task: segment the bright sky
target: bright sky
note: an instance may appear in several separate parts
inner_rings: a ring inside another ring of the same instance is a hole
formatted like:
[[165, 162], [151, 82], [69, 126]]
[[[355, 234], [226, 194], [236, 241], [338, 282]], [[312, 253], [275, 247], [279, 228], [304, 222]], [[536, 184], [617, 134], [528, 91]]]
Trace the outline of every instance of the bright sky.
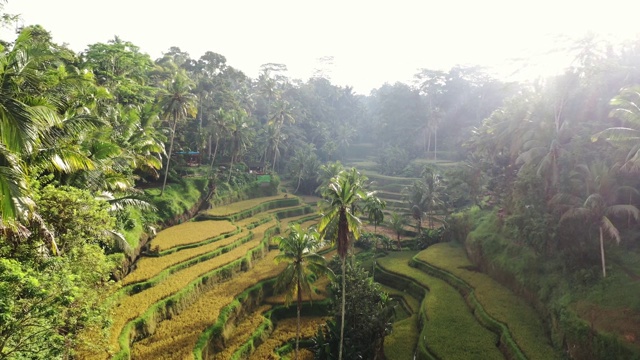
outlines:
[[510, 0], [395, 0], [391, 1], [353, 0], [184, 0], [167, 2], [154, 0], [7, 0], [6, 13], [21, 14], [24, 25], [40, 24], [52, 33], [55, 42], [68, 44], [75, 51], [83, 51], [88, 44], [108, 41], [116, 35], [137, 45], [154, 59], [174, 45], [198, 59], [207, 50], [226, 56], [228, 64], [243, 71], [251, 77], [256, 77], [261, 64], [272, 62], [287, 64], [290, 77], [306, 80], [319, 65], [318, 58], [325, 56], [335, 57], [329, 75], [334, 84], [354, 86], [356, 92], [365, 94], [387, 82], [410, 82], [420, 68], [447, 70], [457, 64], [491, 66], [503, 77], [514, 71], [513, 59], [524, 58], [531, 64], [520, 76], [552, 72], [569, 64], [567, 57], [547, 55], [549, 49], [557, 47], [558, 34], [574, 37], [584, 36], [588, 32], [602, 34], [614, 39], [633, 38], [640, 30], [637, 20], [640, 9], [639, 0], [542, 0], [532, 1]]

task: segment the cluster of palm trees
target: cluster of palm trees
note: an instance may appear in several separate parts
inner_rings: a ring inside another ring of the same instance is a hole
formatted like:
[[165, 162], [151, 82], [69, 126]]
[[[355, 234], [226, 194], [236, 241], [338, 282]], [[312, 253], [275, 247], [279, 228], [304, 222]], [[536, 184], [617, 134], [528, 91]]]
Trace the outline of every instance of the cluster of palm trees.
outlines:
[[298, 225], [291, 225], [287, 237], [277, 237], [281, 253], [275, 259], [280, 262], [286, 262], [287, 266], [278, 278], [276, 287], [286, 290], [288, 304], [295, 295], [297, 300], [298, 329], [296, 336], [296, 359], [298, 355], [298, 346], [300, 322], [300, 313], [303, 291], [312, 292], [311, 284], [316, 276], [331, 273], [326, 266], [324, 258], [314, 252], [323, 245], [321, 239], [327, 240], [334, 244], [341, 262], [342, 280], [342, 287], [339, 358], [342, 360], [346, 299], [345, 301], [346, 287], [346, 262], [352, 243], [360, 237], [361, 231], [361, 221], [357, 214], [362, 207], [372, 219], [379, 219], [385, 202], [377, 198], [374, 193], [365, 192], [367, 178], [353, 168], [349, 170], [341, 170], [334, 176], [327, 180], [326, 186], [322, 188], [322, 195], [325, 201], [322, 210], [322, 215], [317, 231], [313, 228], [303, 229]]
[[[638, 126], [640, 119], [640, 96], [637, 88], [628, 87], [615, 94], [615, 86], [623, 86], [629, 83], [617, 75], [622, 69], [610, 68], [589, 77], [582, 71], [570, 71], [541, 86], [526, 88], [487, 119], [469, 144], [478, 158], [478, 164], [490, 178], [489, 193], [502, 206], [507, 216], [517, 216], [522, 225], [517, 228], [519, 240], [534, 239], [530, 245], [538, 251], [550, 253], [558, 249], [574, 247], [575, 239], [596, 233], [599, 240], [600, 259], [603, 277], [607, 273], [604, 242], [608, 238], [619, 243], [624, 236], [620, 227], [630, 228], [631, 221], [640, 219], [638, 204], [638, 185], [634, 179], [638, 169]], [[545, 227], [559, 231], [547, 231], [543, 237], [532, 233], [536, 221]], [[615, 62], [608, 58], [607, 67]], [[589, 224], [585, 228], [575, 224]], [[569, 233], [563, 230], [568, 227], [572, 229]]]
[[422, 232], [422, 220], [426, 217], [430, 229], [433, 229], [436, 218], [436, 211], [443, 210], [446, 205], [445, 198], [446, 187], [442, 180], [442, 176], [432, 167], [425, 167], [422, 173], [422, 178], [413, 182], [413, 184], [403, 189], [403, 197], [409, 208], [411, 215], [416, 222], [418, 235]]
[[[169, 158], [172, 152], [177, 123], [193, 114], [193, 97], [189, 92], [189, 83], [182, 72], [168, 72], [157, 78], [156, 86], [145, 85], [148, 97], [123, 100], [124, 86], [121, 82], [98, 78], [99, 69], [91, 70], [95, 64], [53, 44], [45, 30], [37, 26], [23, 29], [14, 43], [0, 54], [0, 86], [2, 90], [0, 110], [0, 171], [1, 227], [5, 233], [14, 236], [27, 235], [23, 230], [26, 224], [39, 223], [38, 211], [33, 199], [38, 187], [53, 183], [85, 189], [97, 196], [110, 202], [115, 210], [127, 205], [147, 206], [137, 195], [136, 180], [157, 178], [165, 155], [165, 136], [160, 125], [163, 119], [170, 122]], [[46, 236], [51, 252], [57, 252], [54, 237]], [[116, 38], [112, 46], [117, 48], [130, 46]], [[169, 168], [168, 163], [165, 169], [165, 183]], [[143, 80], [134, 84], [141, 87]]]

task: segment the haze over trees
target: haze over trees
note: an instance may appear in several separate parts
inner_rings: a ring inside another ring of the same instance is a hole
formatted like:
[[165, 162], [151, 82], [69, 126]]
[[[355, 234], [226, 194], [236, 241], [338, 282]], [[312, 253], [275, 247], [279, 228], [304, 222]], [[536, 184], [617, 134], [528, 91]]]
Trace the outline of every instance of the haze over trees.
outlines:
[[[0, 359], [28, 357], [47, 359], [72, 357], [81, 340], [77, 334], [90, 327], [104, 328], [109, 322], [106, 299], [143, 233], [151, 233], [162, 219], [153, 205], [165, 201], [165, 187], [180, 183], [191, 154], [197, 154], [197, 165], [207, 165], [211, 182], [226, 188], [242, 187], [248, 168], [259, 168], [288, 177], [296, 194], [322, 195], [330, 201], [318, 230], [336, 241], [341, 261], [339, 357], [342, 353], [349, 282], [364, 281], [356, 291], [377, 296], [368, 306], [380, 310], [374, 329], [382, 339], [387, 330], [388, 314], [376, 306], [387, 301], [359, 269], [348, 262], [349, 242], [359, 237], [361, 213], [355, 204], [364, 206], [376, 230], [388, 218], [398, 240], [409, 219], [415, 220], [417, 238], [440, 222], [463, 243], [473, 228], [487, 226], [482, 242], [493, 244], [502, 270], [515, 272], [518, 283], [542, 294], [539, 301], [549, 301], [576, 278], [584, 287], [610, 275], [611, 263], [621, 264], [620, 255], [608, 255], [614, 243], [631, 252], [637, 252], [640, 188], [638, 180], [640, 113], [640, 47], [638, 41], [615, 45], [584, 39], [573, 67], [557, 77], [526, 83], [505, 83], [472, 66], [456, 66], [447, 71], [417, 69], [413, 84], [386, 84], [366, 95], [356, 95], [351, 87], [336, 86], [321, 76], [303, 80], [288, 78], [285, 64], [265, 64], [256, 80], [228, 64], [224, 55], [209, 51], [196, 59], [174, 46], [158, 59], [152, 59], [134, 44], [117, 37], [105, 43], [90, 44], [81, 54], [53, 42], [46, 29], [37, 25], [20, 28], [14, 39], [1, 39], [0, 56]], [[409, 204], [409, 217], [385, 213], [385, 204], [365, 192], [365, 179], [358, 171], [342, 169], [348, 154], [351, 159], [374, 155], [378, 173], [415, 179], [404, 191], [403, 200]], [[309, 275], [302, 267], [291, 270], [288, 288], [298, 295]], [[449, 213], [475, 206], [490, 213], [481, 221], [467, 214], [442, 221]], [[562, 286], [528, 279], [535, 272], [551, 271], [563, 278]], [[296, 246], [297, 236], [316, 236], [299, 230], [282, 240], [283, 245]], [[526, 254], [516, 261], [500, 255], [498, 248]], [[163, 189], [155, 199], [141, 190], [152, 186]], [[463, 164], [451, 170], [437, 167], [444, 160]], [[287, 261], [305, 256], [308, 246], [299, 248]], [[429, 159], [436, 167], [425, 167], [415, 159]], [[380, 353], [380, 341], [367, 351]]]

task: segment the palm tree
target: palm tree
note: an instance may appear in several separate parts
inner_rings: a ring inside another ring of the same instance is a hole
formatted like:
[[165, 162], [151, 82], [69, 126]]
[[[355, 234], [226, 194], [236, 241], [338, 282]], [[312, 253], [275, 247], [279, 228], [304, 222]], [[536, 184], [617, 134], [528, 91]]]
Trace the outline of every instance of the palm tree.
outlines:
[[624, 167], [632, 171], [636, 171], [640, 169], [640, 87], [624, 88], [619, 94], [611, 100], [610, 105], [614, 107], [609, 114], [610, 117], [620, 120], [623, 126], [609, 128], [593, 136], [592, 140], [603, 138], [617, 145], [628, 149], [627, 156], [624, 162]]
[[296, 188], [293, 193], [297, 193], [303, 180], [309, 180], [309, 173], [315, 173], [319, 166], [319, 162], [317, 158], [315, 144], [305, 144], [295, 150], [294, 155], [289, 159], [288, 163], [290, 174], [298, 179]]
[[7, 52], [0, 55], [0, 197], [2, 203], [0, 217], [6, 225], [17, 218], [23, 210], [28, 210], [24, 206], [31, 204], [29, 190], [26, 179], [26, 165], [21, 159], [33, 153], [41, 137], [43, 129], [49, 126], [59, 124], [60, 120], [56, 113], [49, 106], [42, 106], [39, 100], [40, 106], [30, 106], [25, 99], [24, 89], [39, 88], [41, 79], [38, 69], [39, 65], [39, 55], [36, 50], [29, 46], [31, 38], [29, 30], [24, 30], [17, 39], [14, 46]]
[[190, 92], [190, 83], [188, 78], [185, 73], [182, 71], [176, 73], [172, 80], [166, 84], [166, 88], [160, 95], [159, 99], [160, 105], [163, 110], [163, 114], [166, 119], [171, 121], [171, 130], [169, 151], [167, 157], [167, 165], [165, 172], [161, 194], [162, 195], [165, 189], [168, 174], [169, 170], [176, 130], [178, 122], [183, 120], [190, 116], [194, 116], [196, 109], [196, 96]]
[[293, 110], [288, 101], [284, 100], [279, 100], [273, 105], [274, 109], [273, 113], [270, 117], [268, 124], [272, 129], [269, 133], [271, 134], [270, 138], [271, 148], [273, 155], [272, 171], [275, 172], [277, 157], [280, 152], [280, 146], [281, 140], [285, 140], [286, 138], [283, 133], [283, 126], [287, 123], [291, 124], [295, 123], [295, 119], [292, 114], [292, 110]]
[[228, 126], [230, 121], [229, 113], [220, 108], [216, 113], [212, 125], [213, 126], [212, 133], [215, 137], [215, 145], [214, 150], [212, 155], [211, 153], [211, 169], [213, 169], [214, 164], [217, 154], [219, 146], [220, 140], [223, 136], [229, 132]]
[[439, 176], [432, 168], [426, 167], [422, 174], [424, 182], [424, 186], [425, 192], [423, 196], [424, 204], [429, 222], [429, 228], [433, 229], [434, 210], [443, 207], [444, 203], [442, 199], [444, 188]]
[[320, 246], [320, 237], [318, 232], [313, 228], [303, 230], [300, 224], [292, 224], [289, 228], [288, 237], [275, 237], [274, 239], [278, 244], [280, 252], [274, 260], [278, 263], [286, 263], [286, 267], [276, 280], [276, 289], [286, 291], [285, 304], [287, 307], [291, 302], [294, 296], [296, 297], [297, 307], [297, 320], [296, 339], [295, 358], [298, 358], [300, 332], [300, 321], [302, 301], [302, 294], [305, 290], [311, 297], [312, 289], [312, 284], [317, 275], [326, 274], [329, 270], [326, 266], [324, 257], [314, 252]]
[[[365, 205], [364, 210], [368, 217], [369, 221], [374, 224], [374, 232], [377, 236], [377, 224], [384, 222], [384, 213], [383, 211], [386, 207], [386, 202], [377, 197], [376, 197], [374, 193], [368, 193], [365, 201]], [[378, 239], [376, 235], [374, 238], [374, 254], [373, 259], [372, 278], [375, 273], [376, 260], [377, 246]]]
[[425, 185], [419, 181], [415, 181], [410, 187], [405, 187], [402, 192], [403, 193], [403, 197], [407, 204], [410, 210], [412, 217], [416, 220], [417, 230], [418, 236], [421, 232], [421, 225], [424, 214], [427, 207], [426, 200], [427, 191]]
[[402, 215], [397, 213], [398, 212], [393, 212], [392, 214], [391, 212], [391, 217], [389, 222], [391, 227], [396, 233], [397, 235], [398, 249], [401, 250], [400, 234], [404, 229], [405, 226], [407, 222], [407, 219], [403, 216]]
[[330, 163], [324, 164], [320, 166], [320, 170], [317, 176], [317, 180], [320, 184], [316, 192], [322, 193], [323, 189], [327, 188], [330, 183], [340, 172], [344, 170], [343, 165], [338, 161]]
[[365, 202], [365, 207], [364, 209], [368, 217], [368, 220], [374, 224], [374, 233], [377, 234], [377, 225], [384, 221], [384, 213], [383, 211], [386, 207], [386, 201], [382, 200], [374, 195], [374, 192], [367, 195]]
[[342, 360], [346, 300], [345, 296], [346, 278], [346, 259], [349, 247], [349, 235], [351, 234], [355, 240], [359, 239], [361, 222], [355, 213], [355, 206], [358, 201], [366, 197], [366, 194], [362, 191], [363, 183], [358, 180], [362, 178], [356, 170], [355, 168], [350, 171], [341, 171], [336, 177], [332, 178], [329, 184], [322, 192], [323, 197], [327, 203], [323, 210], [322, 217], [319, 224], [319, 230], [325, 237], [331, 228], [337, 229], [333, 237], [332, 241], [337, 244], [338, 254], [341, 260], [342, 280], [342, 292], [341, 325], [339, 353], [339, 360]]
[[626, 188], [617, 184], [615, 171], [609, 169], [602, 163], [595, 163], [588, 167], [589, 173], [585, 181], [587, 197], [581, 205], [577, 197], [566, 194], [558, 194], [552, 199], [553, 203], [570, 205], [561, 217], [560, 223], [570, 219], [581, 219], [587, 224], [597, 225], [598, 229], [603, 277], [606, 277], [606, 268], [604, 242], [605, 235], [620, 244], [621, 236], [612, 219], [617, 216], [625, 215], [629, 217], [633, 216], [637, 222], [640, 218], [640, 211], [632, 204], [616, 204], [620, 190]]
[[[36, 212], [28, 180], [28, 170], [31, 170], [27, 160], [39, 153], [41, 142], [50, 140], [45, 130], [61, 124], [61, 120], [51, 100], [50, 94], [46, 94], [44, 90], [48, 89], [43, 71], [51, 62], [52, 56], [49, 50], [32, 43], [31, 29], [27, 28], [22, 31], [11, 48], [0, 54], [0, 231], [7, 235], [27, 236], [28, 232], [21, 222], [31, 221], [37, 224], [44, 239], [48, 242], [52, 253], [58, 254], [57, 245], [52, 233], [48, 230], [43, 220]], [[55, 158], [57, 164], [65, 164], [68, 159], [58, 153]]]
[[250, 145], [251, 131], [247, 117], [247, 114], [245, 110], [233, 110], [230, 114], [228, 127], [231, 139], [230, 154], [231, 159], [228, 179], [227, 182], [230, 182], [234, 163], [239, 155]]

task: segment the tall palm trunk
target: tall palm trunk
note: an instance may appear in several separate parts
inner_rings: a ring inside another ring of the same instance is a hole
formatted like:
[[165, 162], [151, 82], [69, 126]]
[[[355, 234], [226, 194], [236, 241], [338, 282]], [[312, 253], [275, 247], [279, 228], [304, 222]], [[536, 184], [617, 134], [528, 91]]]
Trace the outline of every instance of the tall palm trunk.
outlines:
[[301, 312], [302, 296], [301, 291], [302, 289], [300, 281], [300, 278], [298, 278], [297, 285], [297, 322], [296, 337], [295, 358], [296, 360], [298, 359], [299, 349], [299, 343], [301, 323]]
[[297, 194], [298, 191], [301, 183], [302, 175], [302, 174], [304, 170], [304, 164], [300, 171], [298, 175], [298, 179], [297, 186], [294, 192], [295, 193]]
[[209, 134], [208, 143], [208, 155], [210, 159], [212, 155], [212, 134]]
[[345, 322], [346, 300], [346, 256], [342, 256], [342, 265], [341, 263], [342, 271], [342, 288], [341, 311], [341, 326], [340, 335], [339, 356], [339, 360], [342, 360], [343, 347], [344, 333]]
[[437, 126], [436, 124], [434, 131], [434, 161], [437, 161]]
[[174, 119], [170, 141], [170, 146], [167, 160], [167, 164], [164, 177], [163, 184], [160, 195], [161, 196], [163, 195], [166, 185], [170, 164], [175, 135], [177, 124], [177, 118], [174, 114]]
[[605, 256], [604, 246], [603, 235], [603, 230], [602, 226], [599, 227], [600, 237], [600, 244], [601, 258], [603, 274], [603, 277], [606, 277], [606, 273]]
[[348, 252], [349, 231], [347, 218], [346, 215], [346, 208], [342, 207], [340, 211], [338, 227], [338, 253], [342, 261], [341, 268], [342, 266], [342, 283], [341, 316], [340, 344], [339, 349], [339, 360], [342, 359], [344, 336], [345, 317], [346, 307], [346, 259]]
[[274, 148], [274, 154], [272, 168], [272, 172], [275, 173], [275, 170], [277, 158], [277, 146], [278, 146], [276, 143], [276, 148]]
[[228, 177], [227, 183], [229, 183], [232, 175], [233, 166], [234, 162], [234, 157], [232, 154], [231, 160], [229, 172]]
[[219, 142], [219, 138], [218, 136], [216, 137], [215, 148], [213, 154], [211, 157], [211, 168], [213, 168], [215, 159], [217, 154]]

